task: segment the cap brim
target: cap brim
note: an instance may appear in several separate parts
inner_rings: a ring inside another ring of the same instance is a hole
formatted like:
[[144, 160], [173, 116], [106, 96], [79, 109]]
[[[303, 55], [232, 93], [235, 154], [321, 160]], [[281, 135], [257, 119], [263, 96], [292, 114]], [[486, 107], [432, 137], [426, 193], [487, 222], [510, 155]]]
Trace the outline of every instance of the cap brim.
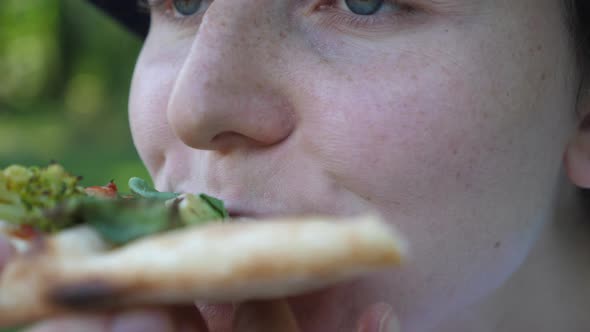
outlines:
[[136, 0], [89, 0], [89, 2], [100, 8], [122, 24], [128, 29], [141, 37], [145, 37], [148, 33], [150, 22], [149, 14], [141, 12]]

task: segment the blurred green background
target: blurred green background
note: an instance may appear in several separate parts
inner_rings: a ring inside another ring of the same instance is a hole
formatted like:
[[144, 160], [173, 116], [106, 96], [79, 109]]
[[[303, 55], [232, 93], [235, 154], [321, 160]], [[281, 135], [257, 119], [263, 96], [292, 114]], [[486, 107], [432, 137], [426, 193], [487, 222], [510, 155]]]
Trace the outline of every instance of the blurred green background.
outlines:
[[71, 173], [84, 176], [83, 185], [105, 184], [113, 178], [123, 191], [127, 191], [127, 179], [132, 176], [147, 177], [147, 172], [142, 165], [132, 144], [127, 116], [127, 101], [131, 77], [135, 60], [140, 50], [141, 40], [91, 6], [80, 0], [0, 0], [0, 169], [14, 163], [29, 165], [45, 165], [53, 160], [63, 164]]
[[127, 191], [127, 179], [132, 176], [148, 177], [147, 173], [137, 155], [132, 144], [127, 116], [127, 98], [135, 59], [140, 50], [142, 41], [83, 1], [77, 0], [0, 0], [0, 169], [14, 163], [28, 165], [45, 165], [53, 160], [61, 163], [74, 174], [84, 176], [83, 185], [94, 185], [105, 184], [112, 179], [119, 183], [121, 191]]

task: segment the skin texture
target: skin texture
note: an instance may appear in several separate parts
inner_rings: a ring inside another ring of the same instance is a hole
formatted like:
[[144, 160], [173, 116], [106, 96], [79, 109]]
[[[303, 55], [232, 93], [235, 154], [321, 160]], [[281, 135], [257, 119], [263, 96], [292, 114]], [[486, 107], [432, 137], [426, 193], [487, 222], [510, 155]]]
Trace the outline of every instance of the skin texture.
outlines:
[[570, 138], [576, 131], [575, 100], [577, 89], [576, 69], [560, 2], [553, 0], [484, 1], [478, 0], [408, 1], [414, 12], [396, 16], [385, 11], [374, 24], [352, 24], [344, 19], [352, 15], [344, 9], [321, 9], [315, 1], [218, 0], [204, 3], [207, 11], [180, 24], [164, 10], [152, 11], [153, 25], [136, 68], [130, 104], [130, 117], [135, 144], [160, 190], [203, 191], [225, 199], [231, 212], [256, 217], [303, 213], [354, 214], [369, 209], [378, 210], [405, 234], [411, 246], [411, 258], [403, 269], [369, 277], [355, 284], [324, 292], [312, 301], [304, 298], [290, 301], [305, 331], [348, 331], [364, 308], [383, 299], [395, 307], [407, 331], [424, 331], [485, 296], [504, 283], [522, 263], [552, 214], [557, 188], [563, 183], [562, 162]]
[[[286, 327], [293, 318], [302, 331], [380, 331], [378, 322], [397, 314], [406, 332], [447, 331], [585, 330], [585, 314], [568, 309], [589, 306], [582, 276], [590, 272], [582, 263], [589, 248], [574, 220], [576, 201], [565, 175], [579, 186], [590, 186], [590, 137], [578, 124], [587, 109], [584, 97], [576, 105], [579, 79], [560, 0], [474, 0], [406, 1], [413, 10], [389, 6], [371, 24], [354, 18], [338, 0], [323, 8], [314, 0], [204, 0], [202, 12], [181, 22], [162, 6], [152, 11], [152, 26], [136, 68], [130, 99], [130, 120], [135, 143], [159, 190], [204, 192], [224, 199], [232, 214], [256, 217], [310, 213], [349, 215], [376, 209], [406, 236], [411, 249], [406, 266], [306, 296], [287, 299], [294, 316], [282, 318]], [[211, 331], [231, 331], [232, 321], [241, 321], [230, 307], [198, 305]], [[559, 284], [560, 293], [546, 293]]]

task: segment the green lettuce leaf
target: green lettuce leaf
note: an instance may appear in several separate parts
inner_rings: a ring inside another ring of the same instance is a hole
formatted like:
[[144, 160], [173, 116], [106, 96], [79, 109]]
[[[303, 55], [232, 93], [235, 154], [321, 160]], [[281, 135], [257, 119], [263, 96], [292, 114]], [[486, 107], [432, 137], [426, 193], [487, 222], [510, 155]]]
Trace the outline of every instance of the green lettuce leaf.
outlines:
[[219, 216], [224, 219], [229, 217], [228, 211], [225, 208], [224, 203], [223, 201], [219, 199], [202, 193], [199, 196], [201, 199], [208, 203], [211, 207], [217, 211]]
[[121, 245], [139, 238], [158, 233], [178, 227], [179, 225], [171, 210], [160, 200], [152, 199], [108, 200], [93, 199], [91, 200], [85, 200], [80, 207], [80, 213], [87, 224], [94, 228], [105, 240], [116, 245]]
[[140, 178], [134, 177], [129, 180], [128, 184], [130, 189], [133, 194], [139, 197], [151, 199], [161, 199], [166, 200], [174, 198], [180, 194], [174, 193], [164, 192], [160, 192], [155, 189], [149, 185], [146, 181]]

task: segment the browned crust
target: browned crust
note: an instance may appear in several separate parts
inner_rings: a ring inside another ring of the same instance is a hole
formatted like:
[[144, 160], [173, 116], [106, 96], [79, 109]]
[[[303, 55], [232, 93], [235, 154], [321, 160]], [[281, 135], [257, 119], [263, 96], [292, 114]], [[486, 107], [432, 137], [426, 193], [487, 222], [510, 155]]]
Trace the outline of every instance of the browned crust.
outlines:
[[[66, 255], [55, 238], [51, 238], [43, 247], [32, 254], [22, 255], [9, 265], [0, 278], [0, 326], [10, 326], [65, 312], [107, 309], [135, 304], [190, 303], [196, 299], [208, 301], [259, 299], [288, 296], [312, 290], [365, 273], [399, 264], [404, 249], [400, 239], [383, 233], [390, 229], [373, 219], [362, 219], [356, 223], [327, 222], [323, 219], [315, 219], [308, 222], [290, 220], [264, 223], [212, 225], [198, 229], [187, 229], [151, 237], [112, 251], [98, 251], [93, 255]], [[3, 290], [13, 291], [12, 298], [2, 297]], [[216, 266], [218, 261], [228, 261], [230, 266]], [[14, 287], [21, 287], [21, 297]], [[227, 246], [234, 246], [235, 250], [225, 250]], [[201, 248], [198, 243], [211, 243]], [[322, 244], [323, 237], [331, 243]], [[229, 258], [228, 253], [237, 253]], [[324, 234], [314, 234], [317, 230]]]

